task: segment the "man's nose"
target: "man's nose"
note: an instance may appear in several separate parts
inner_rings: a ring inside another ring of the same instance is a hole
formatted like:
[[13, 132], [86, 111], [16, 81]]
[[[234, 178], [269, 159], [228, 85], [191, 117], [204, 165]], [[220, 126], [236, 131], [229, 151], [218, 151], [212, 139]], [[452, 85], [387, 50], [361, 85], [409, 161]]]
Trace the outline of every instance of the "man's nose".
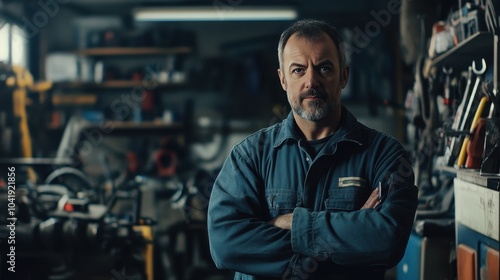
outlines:
[[315, 70], [316, 69], [308, 69], [306, 73], [305, 80], [305, 85], [307, 89], [314, 88], [316, 88], [318, 85], [318, 75]]

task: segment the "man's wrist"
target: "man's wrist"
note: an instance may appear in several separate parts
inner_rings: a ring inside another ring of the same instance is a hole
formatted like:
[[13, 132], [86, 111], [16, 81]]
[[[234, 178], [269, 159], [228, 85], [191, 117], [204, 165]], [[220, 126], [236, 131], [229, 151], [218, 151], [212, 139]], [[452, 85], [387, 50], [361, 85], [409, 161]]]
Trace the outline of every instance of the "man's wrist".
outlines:
[[291, 230], [293, 218], [293, 213], [289, 213], [289, 214], [280, 215], [269, 222], [271, 224], [277, 227], [288, 230]]

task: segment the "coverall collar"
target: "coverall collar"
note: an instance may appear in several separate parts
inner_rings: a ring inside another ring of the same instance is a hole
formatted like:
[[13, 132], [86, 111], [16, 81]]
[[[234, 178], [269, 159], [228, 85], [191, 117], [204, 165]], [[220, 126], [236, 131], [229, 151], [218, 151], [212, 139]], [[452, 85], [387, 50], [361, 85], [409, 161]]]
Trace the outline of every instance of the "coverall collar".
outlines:
[[[359, 129], [357, 129], [359, 123], [352, 113], [342, 104], [341, 119], [339, 129], [335, 132], [336, 136], [334, 137], [338, 142], [343, 141], [349, 141], [354, 142], [361, 146], [362, 146], [365, 141], [365, 137], [361, 134]], [[297, 141], [299, 141], [301, 138], [300, 134], [295, 130], [296, 124], [293, 116], [293, 112], [290, 112], [287, 117], [282, 123], [282, 128], [279, 133], [273, 145], [274, 148], [278, 148], [287, 140], [291, 139]]]

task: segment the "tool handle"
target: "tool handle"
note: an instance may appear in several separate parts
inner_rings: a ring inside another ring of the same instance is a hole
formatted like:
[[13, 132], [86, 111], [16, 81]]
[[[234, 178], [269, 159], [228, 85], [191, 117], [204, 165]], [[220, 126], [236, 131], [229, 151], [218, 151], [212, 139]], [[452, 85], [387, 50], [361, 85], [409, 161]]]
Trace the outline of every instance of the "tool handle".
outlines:
[[462, 167], [466, 161], [467, 153], [467, 147], [470, 141], [468, 137], [466, 137], [463, 142], [462, 145], [459, 156], [457, 160], [457, 165], [458, 167]]
[[467, 148], [467, 154], [468, 154], [466, 162], [465, 167], [469, 169], [479, 169], [481, 166], [483, 156], [486, 127], [486, 118], [481, 118], [478, 123], [474, 131], [474, 133]]
[[[488, 97], [482, 97], [479, 104], [471, 125], [470, 133], [472, 134], [480, 119], [483, 111], [489, 99]], [[470, 137], [466, 137], [463, 142], [457, 162], [458, 167], [461, 167], [465, 165], [467, 154], [467, 147], [470, 141]]]

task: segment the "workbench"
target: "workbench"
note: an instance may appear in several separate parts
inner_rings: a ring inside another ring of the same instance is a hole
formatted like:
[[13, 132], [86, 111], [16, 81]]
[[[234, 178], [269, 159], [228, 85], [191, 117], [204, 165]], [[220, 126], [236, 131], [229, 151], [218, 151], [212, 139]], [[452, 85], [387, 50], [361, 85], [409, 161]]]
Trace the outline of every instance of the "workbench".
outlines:
[[457, 256], [457, 268], [458, 280], [473, 280], [477, 279], [492, 280], [499, 280], [499, 255], [500, 247], [499, 243], [500, 205], [500, 176], [481, 176], [477, 170], [458, 170], [454, 183], [455, 207], [456, 242]]

